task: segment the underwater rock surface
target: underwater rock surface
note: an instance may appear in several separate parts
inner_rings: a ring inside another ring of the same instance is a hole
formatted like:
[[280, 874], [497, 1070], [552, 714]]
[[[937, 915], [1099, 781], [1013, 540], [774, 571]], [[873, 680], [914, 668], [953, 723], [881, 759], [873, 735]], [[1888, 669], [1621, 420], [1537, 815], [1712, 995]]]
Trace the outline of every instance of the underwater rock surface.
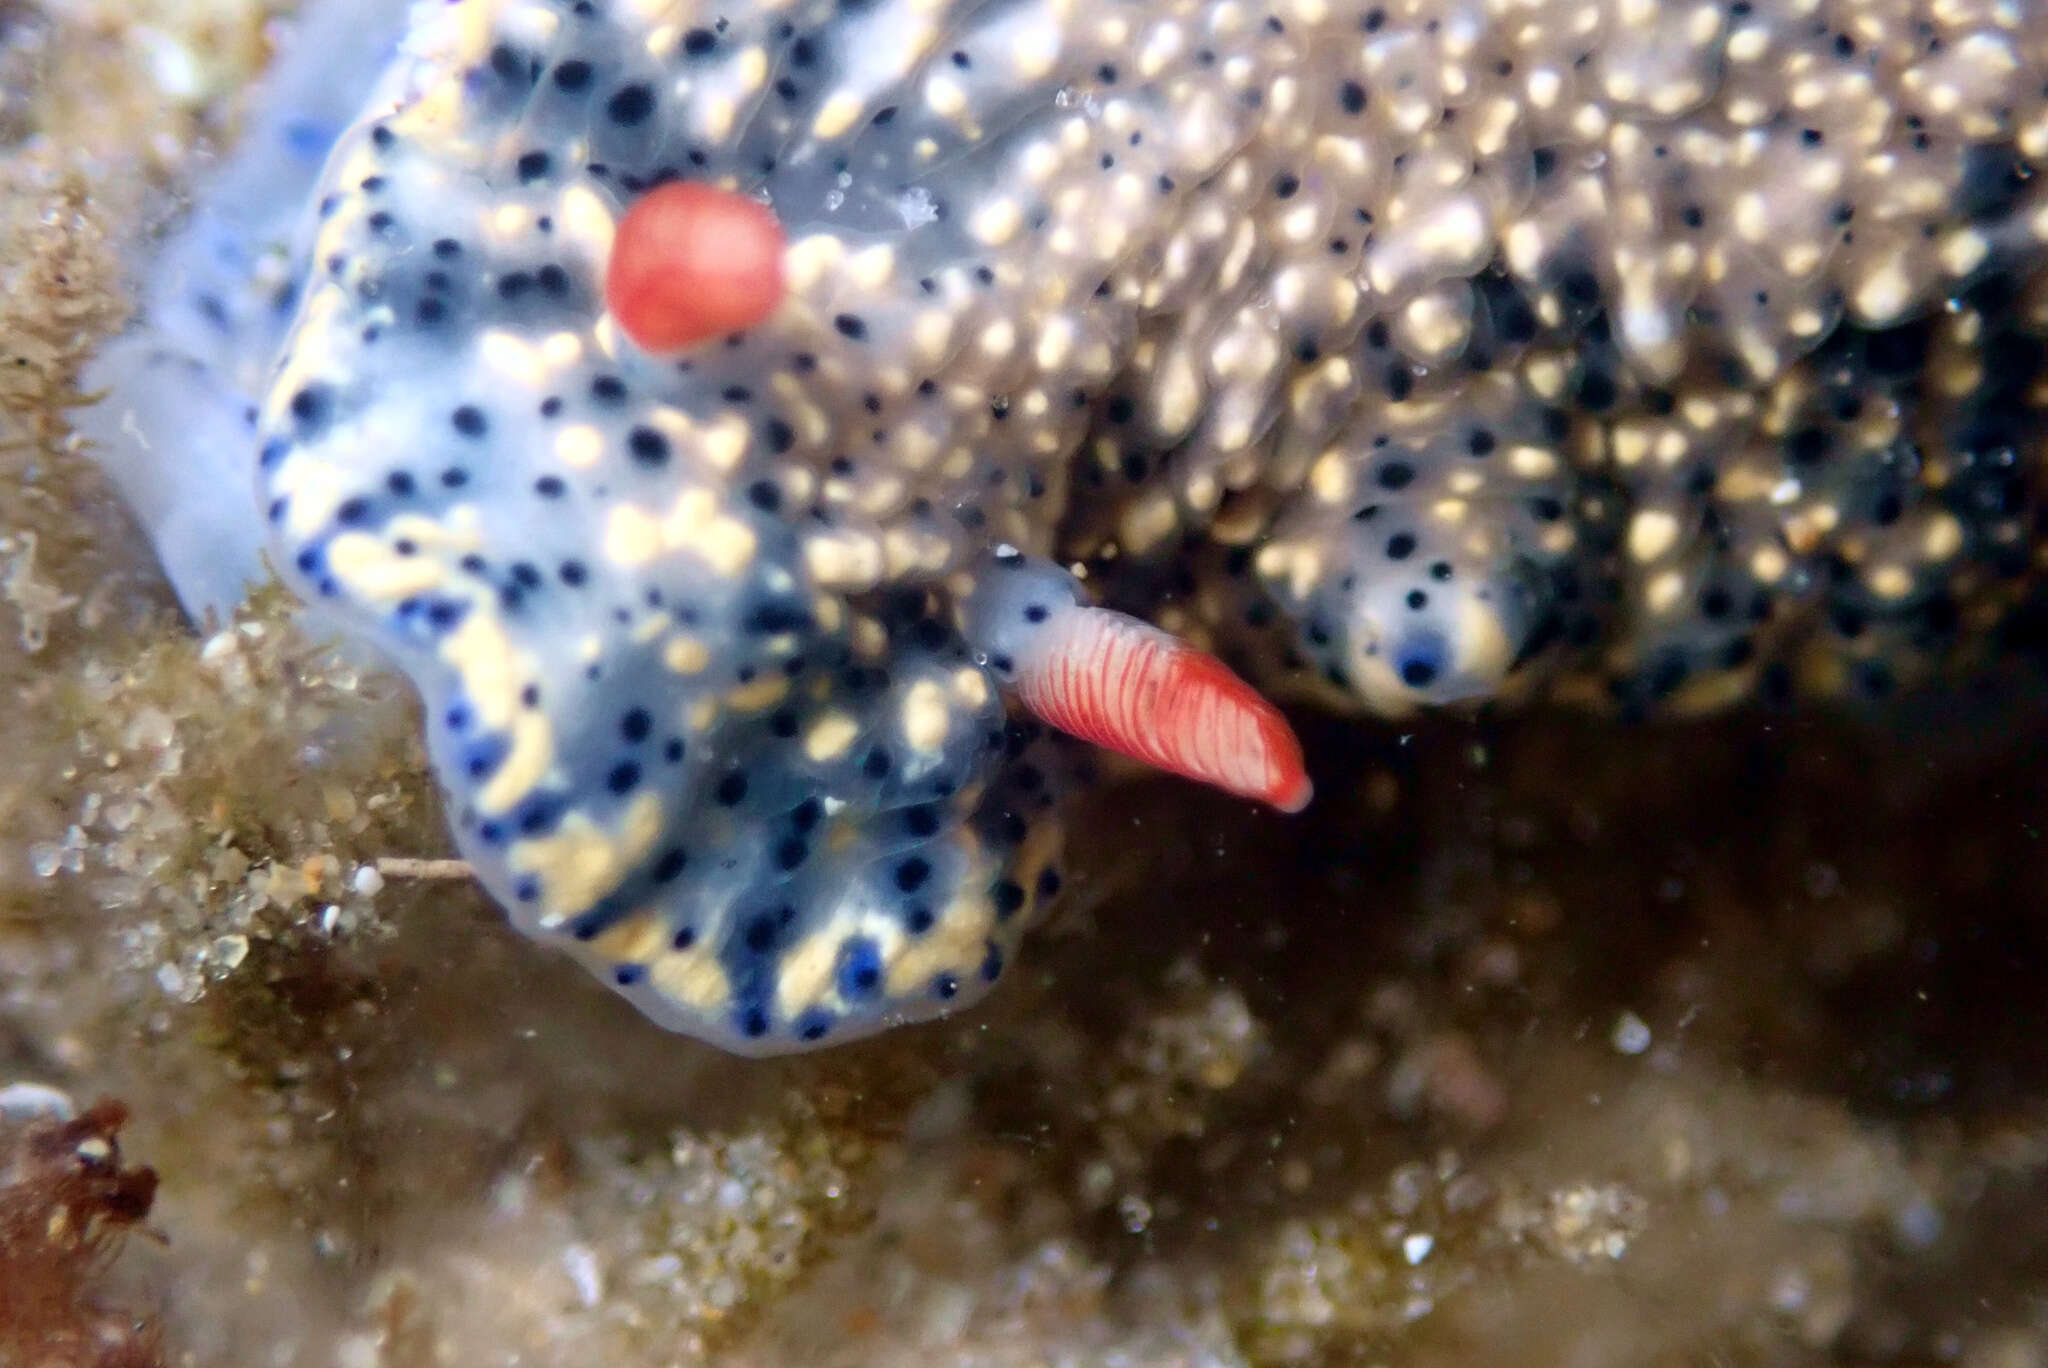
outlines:
[[329, 652], [274, 594], [222, 629], [192, 634], [64, 420], [85, 357], [120, 321], [126, 238], [258, 64], [257, 11], [169, 5], [9, 9], [1, 60], [33, 99], [8, 108], [0, 221], [5, 351], [0, 668], [12, 704], [0, 812], [0, 1077], [129, 1103], [122, 1157], [162, 1175], [150, 1220], [173, 1244], [130, 1239], [103, 1304], [148, 1311], [174, 1363], [391, 1364], [603, 1361], [616, 1364], [1957, 1363], [1993, 1368], [2042, 1362], [2047, 1065], [2032, 1004], [2043, 954], [2040, 620], [2023, 607], [1966, 682], [1865, 718], [1775, 710], [1645, 729], [1544, 714], [1401, 725], [1304, 720], [1321, 797], [1295, 825], [1163, 781], [1094, 792], [1074, 823], [1066, 899], [1013, 985], [972, 1016], [792, 1061], [744, 1062], [660, 1032], [576, 971], [536, 956], [465, 883], [438, 879], [442, 822], [404, 683]]

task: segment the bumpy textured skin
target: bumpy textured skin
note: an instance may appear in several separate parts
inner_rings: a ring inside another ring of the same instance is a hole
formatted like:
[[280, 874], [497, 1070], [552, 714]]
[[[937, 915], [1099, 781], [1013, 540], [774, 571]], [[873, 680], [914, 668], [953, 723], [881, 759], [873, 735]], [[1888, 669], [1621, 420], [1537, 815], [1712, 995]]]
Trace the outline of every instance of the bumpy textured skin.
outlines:
[[[2048, 16], [1996, 0], [1605, 0], [801, 0], [720, 8], [684, 0], [467, 0], [419, 8], [404, 56], [326, 168], [293, 327], [258, 417], [263, 501], [285, 573], [398, 657], [422, 690], [462, 849], [523, 926], [574, 947], [656, 1020], [739, 1050], [795, 1049], [962, 1005], [996, 978], [1056, 876], [1050, 752], [1006, 721], [999, 681], [964, 649], [958, 612], [991, 545], [1087, 565], [1098, 596], [1213, 647], [1260, 685], [1378, 712], [1536, 691], [1635, 711], [1720, 705], [1762, 688], [1881, 692], [1978, 638], [2037, 576], [2048, 239]], [[788, 301], [765, 325], [676, 361], [640, 355], [601, 312], [611, 225], [638, 192], [678, 176], [761, 195], [788, 230]]]

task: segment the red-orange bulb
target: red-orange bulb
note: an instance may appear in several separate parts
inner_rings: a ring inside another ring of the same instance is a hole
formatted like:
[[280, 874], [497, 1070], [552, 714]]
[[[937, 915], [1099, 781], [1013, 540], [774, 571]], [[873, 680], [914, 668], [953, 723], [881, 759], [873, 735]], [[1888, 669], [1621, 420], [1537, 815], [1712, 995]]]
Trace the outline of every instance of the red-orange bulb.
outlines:
[[1014, 659], [1015, 680], [1020, 696], [1036, 717], [1059, 730], [1159, 768], [1295, 814], [1307, 806], [1313, 792], [1300, 743], [1281, 713], [1219, 660], [1139, 619], [1101, 607], [1074, 606], [1053, 612], [1031, 648]]
[[785, 295], [783, 229], [768, 207], [740, 194], [701, 183], [669, 182], [649, 191], [629, 207], [618, 225], [606, 276], [604, 301], [626, 335], [649, 352], [666, 353], [756, 326], [773, 314]]

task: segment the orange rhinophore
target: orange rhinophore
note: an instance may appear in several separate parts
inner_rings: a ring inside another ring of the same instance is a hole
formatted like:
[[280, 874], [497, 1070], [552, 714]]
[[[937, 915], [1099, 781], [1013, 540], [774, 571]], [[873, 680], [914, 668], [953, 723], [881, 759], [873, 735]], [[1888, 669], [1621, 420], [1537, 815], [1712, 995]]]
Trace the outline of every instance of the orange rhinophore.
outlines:
[[1216, 658], [1141, 620], [1104, 608], [1073, 604], [1050, 616], [1041, 635], [1015, 661], [1015, 684], [1032, 713], [1060, 730], [1163, 769], [1293, 813], [1305, 807], [1312, 794], [1300, 745], [1280, 711]]
[[667, 353], [760, 324], [777, 309], [785, 293], [782, 257], [786, 234], [768, 207], [739, 193], [700, 183], [669, 182], [650, 190], [630, 206], [618, 224], [605, 281], [605, 303], [629, 338], [649, 352]]

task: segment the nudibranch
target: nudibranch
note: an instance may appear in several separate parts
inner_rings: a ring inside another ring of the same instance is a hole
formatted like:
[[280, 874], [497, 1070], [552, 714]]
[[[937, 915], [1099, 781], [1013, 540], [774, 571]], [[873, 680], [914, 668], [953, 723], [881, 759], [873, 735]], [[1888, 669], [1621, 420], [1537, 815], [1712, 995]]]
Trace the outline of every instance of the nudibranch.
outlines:
[[[746, 1053], [793, 1050], [951, 1011], [988, 990], [1060, 883], [1058, 818], [1072, 752], [1044, 723], [1290, 811], [1309, 796], [1298, 744], [1264, 694], [1376, 714], [1534, 694], [1635, 712], [1708, 708], [1760, 692], [1881, 693], [1982, 636], [2038, 587], [2048, 316], [2048, 12], [1992, 0], [1517, 0], [750, 0], [467, 0], [415, 6], [358, 116], [317, 164], [279, 152], [302, 127], [282, 81], [194, 231], [167, 250], [144, 330], [112, 354], [106, 445], [195, 607], [253, 568], [254, 533], [195, 538], [179, 511], [217, 500], [217, 483], [176, 486], [182, 448], [249, 452], [273, 559], [309, 602], [394, 658], [419, 687], [461, 850], [522, 929], [567, 947], [659, 1023]], [[274, 226], [284, 187], [311, 207], [296, 238]]]

